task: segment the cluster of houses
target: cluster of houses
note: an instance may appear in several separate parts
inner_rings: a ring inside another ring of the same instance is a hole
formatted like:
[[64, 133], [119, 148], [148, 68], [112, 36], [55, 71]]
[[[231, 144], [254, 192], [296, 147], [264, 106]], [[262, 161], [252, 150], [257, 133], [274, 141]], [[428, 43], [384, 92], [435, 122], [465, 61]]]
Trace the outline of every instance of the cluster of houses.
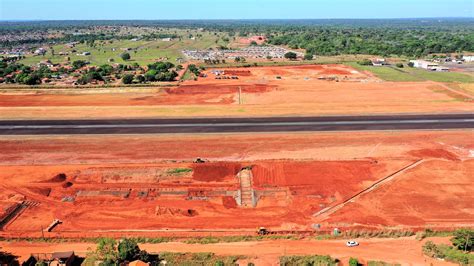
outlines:
[[[284, 58], [286, 53], [290, 52], [290, 50], [281, 47], [271, 46], [251, 46], [240, 50], [186, 50], [182, 51], [184, 55], [188, 58], [192, 60], [205, 60], [226, 59], [245, 58]], [[297, 52], [293, 52], [297, 54], [297, 57], [303, 58], [303, 53]]]
[[429, 61], [423, 60], [410, 60], [410, 64], [411, 62], [415, 68], [419, 68], [431, 71], [447, 72], [451, 69], [449, 67], [441, 66], [437, 63]]
[[[474, 62], [474, 55], [468, 55], [461, 58], [452, 58], [450, 57], [436, 58], [432, 60], [425, 60], [421, 59], [415, 60], [410, 60], [410, 62], [414, 68], [418, 68], [423, 69], [430, 71], [446, 72], [451, 70], [450, 68], [441, 64], [460, 64]], [[383, 58], [375, 58], [371, 60], [373, 66], [385, 66], [390, 64]]]

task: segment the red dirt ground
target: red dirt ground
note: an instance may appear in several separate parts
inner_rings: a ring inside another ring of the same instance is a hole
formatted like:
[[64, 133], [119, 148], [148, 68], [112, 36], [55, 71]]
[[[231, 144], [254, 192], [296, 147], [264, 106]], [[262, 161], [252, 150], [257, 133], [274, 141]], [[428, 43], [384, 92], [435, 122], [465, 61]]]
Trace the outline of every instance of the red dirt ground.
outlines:
[[[181, 233], [172, 230], [156, 231], [165, 228], [191, 230], [180, 234], [193, 235], [206, 234], [198, 229], [217, 229], [230, 230], [225, 234], [252, 234], [256, 227], [265, 226], [274, 229], [311, 230], [313, 223], [319, 222], [313, 215], [324, 208], [342, 202], [368, 186], [421, 158], [428, 160], [377, 190], [367, 194], [328, 217], [323, 223], [322, 231], [335, 227], [376, 228], [391, 226], [402, 228], [469, 226], [474, 224], [473, 210], [469, 205], [472, 199], [473, 150], [472, 131], [426, 132], [388, 132], [272, 134], [190, 135], [111, 136], [5, 137], [0, 140], [0, 185], [0, 203], [6, 206], [22, 199], [40, 202], [38, 206], [29, 208], [2, 232], [1, 236], [38, 236], [41, 226], [45, 227], [54, 219], [61, 219], [64, 223], [47, 236], [94, 236], [108, 234], [115, 236], [125, 233], [135, 235], [172, 235]], [[239, 208], [231, 194], [240, 189], [239, 181], [235, 175], [243, 167], [252, 167], [253, 187], [259, 198], [256, 208]], [[193, 173], [171, 174], [173, 168], [193, 168]], [[197, 157], [211, 161], [203, 164], [191, 163]], [[63, 172], [67, 177], [63, 182], [54, 177]], [[63, 201], [66, 196], [75, 196], [75, 202]], [[73, 186], [64, 186], [64, 182], [70, 182]], [[113, 230], [108, 232], [96, 230]]]
[[[115, 89], [100, 89], [89, 90], [75, 89], [59, 91], [47, 90], [25, 92], [24, 90], [4, 89], [0, 95], [0, 119], [50, 118], [54, 119], [81, 118], [152, 117], [240, 116], [271, 116], [365, 114], [474, 112], [474, 103], [457, 90], [447, 89], [446, 85], [430, 82], [383, 82], [345, 65], [312, 65], [306, 66], [232, 68], [223, 69], [231, 73], [251, 73], [240, 76], [238, 80], [216, 80], [209, 68], [207, 78], [201, 78], [197, 81], [186, 81], [175, 87], [135, 89], [131, 88]], [[239, 87], [242, 93], [239, 102]], [[336, 78], [339, 82], [329, 81]], [[326, 78], [330, 80], [320, 80]]]
[[240, 163], [233, 163], [222, 162], [218, 163], [195, 164], [192, 166], [193, 170], [193, 179], [198, 181], [211, 182], [216, 182], [223, 181], [230, 178], [230, 179], [235, 178], [235, 175], [240, 171], [242, 167]]
[[248, 45], [252, 43], [254, 41], [259, 45], [263, 44], [266, 40], [266, 37], [264, 36], [250, 36], [252, 37], [245, 38], [241, 38], [239, 39], [239, 43], [243, 44], [247, 44]]
[[474, 169], [474, 159], [462, 162], [458, 161], [449, 161], [436, 159], [427, 161], [416, 168], [409, 171], [401, 177], [373, 192], [363, 196], [358, 200], [345, 206], [339, 211], [333, 214], [326, 222], [340, 225], [347, 224], [370, 224], [374, 225], [435, 227], [440, 226], [455, 228], [461, 224], [473, 226], [474, 216], [474, 187], [472, 186]]

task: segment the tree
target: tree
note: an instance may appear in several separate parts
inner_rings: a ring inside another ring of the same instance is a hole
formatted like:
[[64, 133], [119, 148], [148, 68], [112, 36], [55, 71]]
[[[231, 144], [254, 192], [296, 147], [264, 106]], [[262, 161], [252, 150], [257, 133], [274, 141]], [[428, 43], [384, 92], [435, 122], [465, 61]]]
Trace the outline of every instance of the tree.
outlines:
[[293, 52], [288, 52], [283, 56], [287, 59], [293, 60], [297, 59], [297, 54]]
[[373, 65], [371, 60], [367, 59], [366, 59], [356, 62], [360, 65], [367, 66], [371, 66]]
[[253, 41], [249, 44], [252, 46], [256, 46], [259, 44], [255, 41]]
[[79, 69], [83, 67], [87, 64], [85, 61], [81, 60], [75, 60], [77, 61], [73, 61], [72, 65], [74, 69]]
[[116, 241], [114, 239], [110, 238], [100, 238], [98, 242], [95, 254], [97, 255], [97, 259], [102, 261], [106, 265], [110, 265], [114, 264], [117, 260], [118, 256], [117, 251]]
[[404, 68], [404, 67], [403, 63], [398, 63], [397, 62], [396, 67], [400, 68]]
[[304, 60], [312, 60], [313, 58], [313, 54], [309, 53], [306, 53], [304, 56]]
[[145, 77], [142, 75], [138, 75], [135, 77], [138, 82], [141, 83], [145, 82]]
[[103, 65], [102, 65], [96, 70], [103, 76], [108, 76], [112, 74], [114, 69], [112, 66], [105, 64]]
[[36, 74], [30, 74], [32, 75], [28, 75], [24, 80], [24, 84], [29, 85], [36, 85], [41, 84], [41, 78]]
[[414, 67], [414, 63], [413, 62], [409, 62], [407, 65], [410, 67]]
[[132, 84], [134, 77], [132, 74], [127, 74], [123, 76], [122, 81], [123, 84]]
[[474, 241], [474, 230], [470, 229], [459, 229], [454, 232], [454, 236], [451, 240], [452, 243], [457, 249], [467, 251], [472, 251], [472, 249]]
[[123, 59], [121, 60], [127, 61], [131, 59], [131, 57], [129, 53], [123, 53], [119, 56]]
[[135, 259], [136, 259], [140, 252], [140, 249], [136, 241], [132, 239], [123, 239], [119, 242], [118, 247], [118, 258], [122, 261], [131, 261]]

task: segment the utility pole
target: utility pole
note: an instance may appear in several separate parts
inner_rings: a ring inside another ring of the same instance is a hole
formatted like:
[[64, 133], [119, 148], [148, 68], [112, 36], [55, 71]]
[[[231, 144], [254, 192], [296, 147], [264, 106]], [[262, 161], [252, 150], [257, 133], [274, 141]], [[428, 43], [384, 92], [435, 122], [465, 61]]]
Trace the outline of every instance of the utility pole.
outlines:
[[242, 90], [240, 86], [239, 87], [239, 105], [243, 104], [242, 103], [241, 94], [242, 94]]

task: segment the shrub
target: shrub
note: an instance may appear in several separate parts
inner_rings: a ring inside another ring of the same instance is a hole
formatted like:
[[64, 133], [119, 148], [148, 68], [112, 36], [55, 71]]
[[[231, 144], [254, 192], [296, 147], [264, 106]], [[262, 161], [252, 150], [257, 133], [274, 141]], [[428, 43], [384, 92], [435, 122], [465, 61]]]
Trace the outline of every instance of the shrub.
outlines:
[[119, 56], [123, 59], [122, 60], [126, 61], [131, 59], [131, 57], [129, 53], [123, 53]]
[[400, 68], [404, 68], [404, 67], [403, 63], [398, 63], [397, 62], [396, 67]]
[[373, 65], [371, 61], [372, 60], [366, 59], [356, 62], [360, 65], [367, 66], [371, 66]]
[[311, 256], [284, 256], [280, 257], [280, 265], [282, 266], [303, 265], [337, 265], [338, 261], [338, 260], [332, 258], [329, 256], [313, 255]]
[[288, 52], [283, 56], [287, 59], [294, 60], [297, 58], [297, 54], [293, 52]]
[[313, 54], [309, 53], [306, 53], [304, 56], [304, 60], [312, 60], [313, 58]]
[[358, 260], [356, 258], [352, 258], [352, 256], [349, 260], [349, 265], [352, 266], [358, 266], [359, 264]]
[[134, 77], [132, 74], [127, 74], [123, 76], [122, 81], [123, 84], [132, 84]]

